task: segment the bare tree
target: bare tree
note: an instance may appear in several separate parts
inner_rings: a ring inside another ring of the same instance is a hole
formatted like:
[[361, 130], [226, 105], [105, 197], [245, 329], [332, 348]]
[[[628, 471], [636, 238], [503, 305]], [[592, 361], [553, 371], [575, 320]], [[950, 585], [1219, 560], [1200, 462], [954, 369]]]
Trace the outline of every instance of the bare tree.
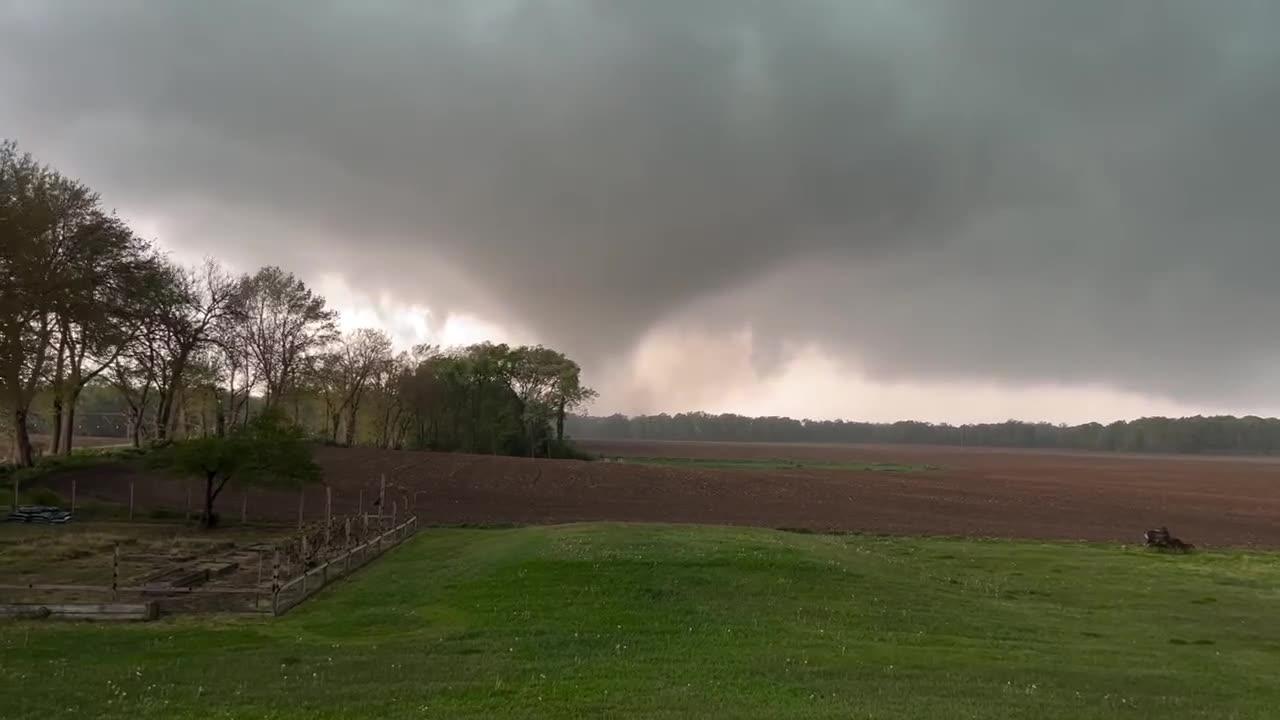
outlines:
[[261, 269], [247, 281], [245, 289], [244, 320], [239, 337], [244, 343], [264, 392], [264, 405], [270, 409], [282, 400], [305, 368], [305, 359], [325, 346], [335, 337], [334, 312], [326, 308], [323, 298], [315, 294], [293, 275], [273, 266]]
[[339, 339], [334, 348], [321, 357], [317, 373], [318, 389], [325, 403], [328, 428], [332, 440], [337, 442], [339, 426], [344, 425], [344, 444], [354, 445], [359, 410], [366, 391], [393, 361], [391, 340], [383, 331], [365, 328], [350, 333]]
[[[153, 343], [140, 343], [140, 347], [131, 352], [122, 353], [112, 365], [106, 377], [127, 405], [127, 434], [133, 447], [140, 447], [141, 443], [146, 410], [155, 382], [153, 370], [157, 362]], [[145, 335], [150, 331], [144, 330]]]
[[215, 260], [207, 259], [197, 268], [172, 270], [179, 300], [167, 308], [161, 316], [152, 342], [158, 347], [155, 356], [159, 361], [154, 370], [157, 392], [155, 428], [157, 439], [164, 440], [170, 432], [174, 417], [175, 401], [194, 357], [217, 340], [217, 329], [239, 318], [247, 280], [230, 275]]
[[373, 407], [372, 415], [375, 421], [374, 436], [374, 445], [383, 448], [398, 447], [402, 444], [404, 433], [407, 429], [410, 417], [406, 412], [406, 405], [403, 391], [407, 377], [412, 373], [413, 361], [408, 353], [401, 352], [382, 366], [372, 379], [369, 393]]

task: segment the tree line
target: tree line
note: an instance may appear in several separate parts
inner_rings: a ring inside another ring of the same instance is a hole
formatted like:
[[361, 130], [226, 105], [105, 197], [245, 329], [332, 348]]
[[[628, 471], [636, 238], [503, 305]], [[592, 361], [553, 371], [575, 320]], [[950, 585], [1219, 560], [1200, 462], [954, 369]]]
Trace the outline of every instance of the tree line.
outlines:
[[[371, 328], [339, 333], [336, 311], [292, 273], [271, 265], [248, 274], [234, 274], [212, 259], [194, 268], [176, 265], [103, 206], [97, 193], [5, 142], [0, 143], [0, 406], [16, 464], [31, 466], [40, 448], [33, 446], [32, 427], [49, 435], [48, 452], [70, 454], [79, 427], [117, 427], [135, 445], [191, 438], [223, 437], [250, 426], [253, 418], [264, 413], [286, 418], [310, 437], [336, 443], [535, 455], [567, 454], [563, 419], [596, 395], [581, 382], [579, 365], [551, 348], [482, 343], [458, 349], [427, 345], [396, 353], [387, 334]], [[90, 424], [76, 418], [84, 397], [91, 399], [95, 420]], [[103, 416], [120, 417], [121, 423], [103, 422]]]
[[879, 423], [763, 417], [693, 412], [629, 417], [618, 414], [605, 417], [573, 416], [567, 424], [572, 435], [581, 439], [847, 443], [897, 443], [1161, 453], [1250, 454], [1280, 454], [1280, 419], [1232, 416], [1171, 418], [1151, 417], [1107, 424], [1091, 423], [1073, 425], [1011, 421], [996, 423], [953, 425], [910, 421]]

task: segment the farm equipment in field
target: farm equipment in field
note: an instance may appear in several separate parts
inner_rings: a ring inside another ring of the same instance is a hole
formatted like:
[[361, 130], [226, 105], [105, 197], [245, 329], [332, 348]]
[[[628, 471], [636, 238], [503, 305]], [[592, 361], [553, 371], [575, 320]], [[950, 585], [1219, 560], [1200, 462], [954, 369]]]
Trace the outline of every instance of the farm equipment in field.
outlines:
[[1190, 552], [1195, 546], [1171, 535], [1167, 527], [1162, 526], [1158, 528], [1147, 530], [1144, 534], [1144, 542], [1147, 547], [1176, 552]]

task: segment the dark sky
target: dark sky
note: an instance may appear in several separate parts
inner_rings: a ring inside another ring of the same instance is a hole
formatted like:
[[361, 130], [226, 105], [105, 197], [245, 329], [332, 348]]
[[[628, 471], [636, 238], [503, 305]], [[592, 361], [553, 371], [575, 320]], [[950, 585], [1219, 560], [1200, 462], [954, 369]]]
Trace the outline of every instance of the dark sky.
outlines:
[[[1101, 403], [1095, 415], [1172, 410], [1265, 411], [1280, 407], [1280, 7], [1269, 1], [1087, 0], [680, 1], [238, 2], [0, 2], [0, 134], [100, 189], [107, 200], [183, 258], [214, 254], [242, 268], [277, 262], [316, 282], [339, 282], [379, 308], [429, 308], [435, 332], [451, 313], [570, 350], [602, 387], [602, 409], [737, 409], [821, 415], [965, 418], [1014, 410], [1051, 419], [1091, 413], [1080, 398]], [[888, 387], [912, 390], [897, 411], [865, 403], [893, 403]], [[1024, 402], [990, 401], [990, 391]]]

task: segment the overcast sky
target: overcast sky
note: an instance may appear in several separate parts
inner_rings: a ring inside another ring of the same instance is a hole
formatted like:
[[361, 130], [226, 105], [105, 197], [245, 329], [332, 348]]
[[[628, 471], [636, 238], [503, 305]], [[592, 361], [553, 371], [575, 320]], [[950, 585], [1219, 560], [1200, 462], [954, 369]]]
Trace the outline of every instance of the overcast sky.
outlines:
[[183, 260], [211, 254], [240, 269], [280, 263], [326, 294], [350, 326], [380, 324], [403, 342], [493, 339], [551, 344], [578, 357], [601, 394], [595, 412], [699, 409], [862, 419], [997, 420], [1012, 417], [1061, 421], [1221, 411], [1275, 414], [1280, 406], [1280, 5], [1268, 0], [906, 0], [856, 1], [462, 0], [455, 2], [80, 2], [0, 0], [0, 134], [100, 190], [107, 202]]

